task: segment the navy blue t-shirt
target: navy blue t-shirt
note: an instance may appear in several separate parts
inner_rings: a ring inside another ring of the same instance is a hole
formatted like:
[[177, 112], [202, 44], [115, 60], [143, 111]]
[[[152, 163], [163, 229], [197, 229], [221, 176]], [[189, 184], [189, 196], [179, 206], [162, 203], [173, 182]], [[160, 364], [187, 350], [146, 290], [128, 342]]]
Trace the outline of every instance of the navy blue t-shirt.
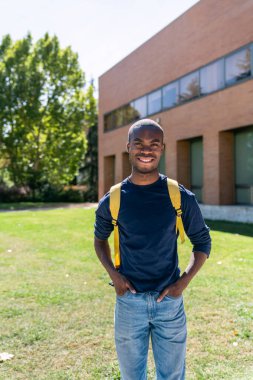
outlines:
[[[121, 264], [119, 270], [133, 285], [137, 292], [142, 292], [156, 290], [160, 292], [167, 286], [175, 282], [180, 277], [180, 270], [178, 266], [177, 237], [175, 230], [176, 216], [168, 192], [167, 179], [165, 175], [160, 174], [157, 181], [148, 185], [135, 185], [127, 178], [122, 181], [120, 209], [118, 219], [120, 242], [120, 250]], [[201, 251], [209, 256], [211, 245], [209, 230], [204, 221], [194, 194], [180, 185], [182, 216], [185, 231], [193, 246], [193, 251]], [[109, 207], [109, 191], [101, 199], [96, 211], [95, 236], [102, 240], [107, 240], [113, 230], [112, 219]]]

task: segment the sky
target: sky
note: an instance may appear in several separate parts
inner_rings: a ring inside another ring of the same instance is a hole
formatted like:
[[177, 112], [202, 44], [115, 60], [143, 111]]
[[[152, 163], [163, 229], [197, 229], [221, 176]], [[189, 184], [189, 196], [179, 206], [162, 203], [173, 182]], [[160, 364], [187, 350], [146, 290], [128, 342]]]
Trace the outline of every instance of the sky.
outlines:
[[35, 41], [40, 38], [47, 32], [51, 35], [55, 35], [59, 38], [61, 47], [71, 46], [73, 51], [78, 53], [80, 66], [85, 73], [87, 81], [94, 79], [97, 87], [97, 78], [143, 43], [178, 17], [199, 1], [196, 0], [78, 0], [0, 0], [0, 38], [9, 33], [14, 41], [25, 37], [29, 30]]

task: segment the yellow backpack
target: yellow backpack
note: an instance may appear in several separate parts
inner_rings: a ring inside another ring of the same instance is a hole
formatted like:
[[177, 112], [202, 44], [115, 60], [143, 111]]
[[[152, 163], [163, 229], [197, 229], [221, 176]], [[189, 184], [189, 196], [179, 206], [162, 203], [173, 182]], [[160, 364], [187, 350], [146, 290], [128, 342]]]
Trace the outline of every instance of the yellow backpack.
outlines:
[[[120, 256], [119, 241], [118, 218], [119, 211], [120, 207], [121, 187], [121, 183], [118, 183], [110, 188], [110, 208], [112, 219], [112, 223], [114, 226], [114, 250], [115, 266], [117, 270], [120, 266]], [[185, 236], [183, 224], [181, 216], [182, 216], [181, 203], [181, 197], [178, 182], [175, 180], [167, 178], [168, 192], [173, 206], [176, 212], [176, 233], [179, 232], [181, 243], [184, 243], [185, 239], [184, 234]]]

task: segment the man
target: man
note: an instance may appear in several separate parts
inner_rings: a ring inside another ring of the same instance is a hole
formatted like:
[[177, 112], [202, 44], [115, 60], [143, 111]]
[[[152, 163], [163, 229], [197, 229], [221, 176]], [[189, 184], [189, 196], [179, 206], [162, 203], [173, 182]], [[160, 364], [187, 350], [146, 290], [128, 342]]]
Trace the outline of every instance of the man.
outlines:
[[119, 270], [115, 269], [111, 257], [108, 239], [113, 229], [111, 213], [109, 207], [109, 192], [100, 201], [96, 212], [95, 233], [95, 249], [98, 257], [113, 281], [116, 293], [116, 299], [114, 320], [116, 348], [122, 380], [147, 380], [147, 360], [150, 335], [156, 368], [157, 380], [185, 380], [186, 322], [182, 293], [204, 263], [210, 252], [211, 242], [208, 228], [205, 224], [198, 205], [193, 194], [180, 185], [182, 216], [184, 228], [193, 246], [191, 258], [188, 266], [181, 276], [178, 266], [177, 237], [175, 230], [175, 210], [172, 205], [168, 192], [166, 176], [159, 173], [158, 164], [164, 149], [163, 130], [160, 125], [149, 119], [136, 121], [129, 130], [127, 148], [132, 169], [131, 175], [122, 181], [120, 210], [118, 220], [121, 264]]

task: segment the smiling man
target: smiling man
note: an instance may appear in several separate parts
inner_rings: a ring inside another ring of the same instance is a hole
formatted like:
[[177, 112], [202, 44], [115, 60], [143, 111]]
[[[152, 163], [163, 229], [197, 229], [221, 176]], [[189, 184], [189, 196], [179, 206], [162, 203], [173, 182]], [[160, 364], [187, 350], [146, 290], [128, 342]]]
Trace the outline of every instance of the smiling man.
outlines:
[[142, 119], [129, 128], [127, 148], [132, 169], [131, 175], [122, 181], [120, 208], [118, 219], [120, 254], [120, 266], [116, 269], [112, 261], [108, 239], [113, 229], [112, 218], [110, 210], [110, 192], [106, 193], [99, 203], [96, 214], [94, 246], [98, 257], [113, 281], [116, 297], [114, 322], [116, 347], [122, 380], [146, 380], [149, 340], [150, 336], [156, 368], [157, 380], [185, 380], [185, 359], [187, 330], [183, 299], [183, 292], [209, 256], [211, 245], [209, 230], [204, 221], [194, 194], [180, 185], [182, 217], [185, 231], [193, 246], [191, 257], [188, 266], [181, 275], [178, 265], [177, 238], [175, 225], [176, 221], [176, 214], [168, 192], [167, 177], [158, 171], [158, 164], [164, 149], [163, 130], [160, 125], [149, 119]]

